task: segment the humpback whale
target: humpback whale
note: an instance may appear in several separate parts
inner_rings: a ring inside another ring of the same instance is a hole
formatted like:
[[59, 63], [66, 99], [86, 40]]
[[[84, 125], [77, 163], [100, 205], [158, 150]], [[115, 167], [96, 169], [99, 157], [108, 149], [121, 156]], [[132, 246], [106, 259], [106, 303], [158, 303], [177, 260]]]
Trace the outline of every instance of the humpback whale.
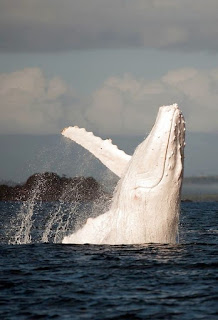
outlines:
[[106, 166], [120, 178], [115, 190], [109, 211], [106, 212], [95, 218], [89, 218], [83, 227], [71, 235], [64, 237], [62, 243], [66, 243], [83, 244], [87, 243], [94, 244], [108, 244], [112, 245], [127, 244], [160, 243], [176, 243], [178, 234], [178, 226], [180, 209], [181, 189], [183, 177], [185, 137], [185, 122], [182, 114], [177, 105], [177, 104], [160, 107], [155, 123], [149, 135], [136, 149], [132, 156], [128, 155], [113, 144], [111, 140], [103, 140], [82, 128], [74, 127], [69, 127], [61, 131], [63, 135], [81, 145], [95, 155]]

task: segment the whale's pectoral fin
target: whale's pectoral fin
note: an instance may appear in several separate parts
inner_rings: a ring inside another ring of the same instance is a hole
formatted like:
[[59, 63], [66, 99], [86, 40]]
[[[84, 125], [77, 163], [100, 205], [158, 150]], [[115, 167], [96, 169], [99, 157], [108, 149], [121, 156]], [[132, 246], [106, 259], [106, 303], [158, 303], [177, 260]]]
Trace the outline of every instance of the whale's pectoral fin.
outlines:
[[126, 154], [124, 151], [118, 149], [117, 145], [113, 145], [110, 139], [103, 140], [99, 137], [94, 136], [93, 132], [87, 132], [84, 128], [80, 128], [76, 127], [70, 127], [66, 128], [62, 131], [62, 135], [70, 139], [79, 144], [86, 149], [92, 153], [96, 157], [107, 167], [118, 176], [121, 177], [126, 168], [128, 163], [132, 156]]

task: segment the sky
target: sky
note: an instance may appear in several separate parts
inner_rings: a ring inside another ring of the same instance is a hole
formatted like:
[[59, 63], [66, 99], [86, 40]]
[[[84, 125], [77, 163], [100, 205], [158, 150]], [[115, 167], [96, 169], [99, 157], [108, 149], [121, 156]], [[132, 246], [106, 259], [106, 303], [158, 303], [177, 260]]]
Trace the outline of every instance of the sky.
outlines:
[[[86, 128], [99, 135], [146, 136], [154, 123], [159, 106], [178, 103], [186, 119], [187, 132], [196, 137], [191, 141], [188, 155], [188, 174], [211, 174], [211, 169], [218, 175], [218, 168], [214, 170], [218, 157], [218, 138], [218, 110], [218, 2], [214, 0], [195, 0], [189, 1], [159, 0], [0, 0], [0, 135], [4, 136], [7, 144], [7, 136], [58, 135], [65, 126], [76, 125]], [[198, 158], [194, 157], [196, 142], [202, 149], [202, 162], [206, 165], [196, 173], [194, 169]], [[16, 167], [16, 156], [13, 160], [8, 152], [9, 164]], [[208, 153], [208, 145], [212, 144], [213, 164]], [[8, 169], [6, 159], [4, 163], [6, 173]], [[19, 158], [19, 148], [15, 151]]]

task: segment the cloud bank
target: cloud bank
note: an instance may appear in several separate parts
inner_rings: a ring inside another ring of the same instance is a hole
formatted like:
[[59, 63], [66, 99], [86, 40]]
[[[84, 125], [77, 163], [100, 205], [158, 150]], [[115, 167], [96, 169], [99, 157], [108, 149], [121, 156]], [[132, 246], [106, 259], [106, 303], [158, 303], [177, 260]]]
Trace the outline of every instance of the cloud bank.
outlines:
[[75, 93], [73, 89], [68, 86], [63, 80], [58, 77], [47, 79], [40, 68], [28, 68], [20, 71], [4, 74], [0, 74], [0, 109], [1, 113], [0, 124], [0, 134], [15, 133], [19, 133], [23, 134], [28, 133], [32, 134], [51, 133], [59, 132], [61, 126], [64, 126], [70, 118], [73, 122], [74, 117], [83, 125], [82, 107], [82, 103], [79, 98]]
[[140, 47], [184, 51], [197, 51], [201, 50], [214, 52], [218, 52], [218, 43], [217, 39], [218, 21], [217, 17], [218, 5], [216, 0], [186, 0], [180, 1], [168, 0], [74, 0], [0, 0], [0, 52], [48, 52], [65, 51], [75, 49], [118, 48]]
[[148, 133], [153, 125], [159, 106], [178, 103], [186, 118], [188, 130], [198, 132], [217, 132], [218, 78], [218, 69], [206, 70], [200, 70], [189, 68], [172, 70], [159, 79], [151, 82], [141, 78], [136, 78], [130, 74], [125, 74], [121, 77], [111, 77], [105, 80], [99, 88], [89, 96], [80, 96], [60, 77], [47, 78], [40, 68], [31, 68], [5, 74], [0, 74], [0, 134], [59, 134], [62, 129], [70, 125], [77, 125], [93, 131], [98, 134], [127, 134], [131, 135]]

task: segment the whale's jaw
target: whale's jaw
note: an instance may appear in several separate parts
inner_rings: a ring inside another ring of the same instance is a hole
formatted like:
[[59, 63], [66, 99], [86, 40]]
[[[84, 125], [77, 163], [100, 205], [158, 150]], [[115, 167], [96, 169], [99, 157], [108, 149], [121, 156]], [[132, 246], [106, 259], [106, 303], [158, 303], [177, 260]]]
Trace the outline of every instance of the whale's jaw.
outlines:
[[[74, 243], [113, 244], [111, 245], [122, 244], [159, 243], [175, 243], [177, 238], [180, 206], [180, 198], [183, 175], [184, 147], [185, 135], [185, 123], [182, 115], [177, 105], [160, 107], [155, 124], [148, 137], [138, 146], [130, 160], [128, 160], [128, 156], [124, 158], [122, 152], [114, 150], [114, 146], [108, 147], [108, 141], [103, 141], [99, 138], [90, 138], [90, 134], [83, 131], [80, 144], [84, 146], [88, 145], [89, 149], [94, 149], [93, 153], [104, 163], [115, 172], [121, 174], [121, 178], [116, 188], [112, 202], [111, 209], [107, 212], [94, 219], [88, 219], [85, 226], [70, 236], [63, 239], [63, 243]], [[75, 141], [77, 140], [70, 133], [70, 138]], [[120, 167], [115, 164], [120, 161]], [[68, 128], [64, 135], [68, 134]], [[90, 140], [86, 141], [86, 135]], [[89, 142], [93, 141], [93, 147]], [[77, 128], [72, 129], [77, 132]]]

